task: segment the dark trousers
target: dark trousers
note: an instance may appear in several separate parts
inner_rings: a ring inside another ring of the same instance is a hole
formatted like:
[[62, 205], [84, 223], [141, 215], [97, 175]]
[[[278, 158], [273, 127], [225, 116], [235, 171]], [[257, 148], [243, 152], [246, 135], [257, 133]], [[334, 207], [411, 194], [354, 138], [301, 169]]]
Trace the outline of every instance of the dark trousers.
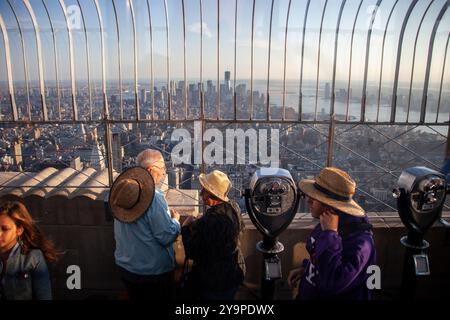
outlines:
[[132, 273], [118, 266], [119, 271], [122, 281], [124, 282], [128, 292], [130, 300], [173, 300], [175, 296], [174, 272], [172, 271], [158, 275], [140, 275]]

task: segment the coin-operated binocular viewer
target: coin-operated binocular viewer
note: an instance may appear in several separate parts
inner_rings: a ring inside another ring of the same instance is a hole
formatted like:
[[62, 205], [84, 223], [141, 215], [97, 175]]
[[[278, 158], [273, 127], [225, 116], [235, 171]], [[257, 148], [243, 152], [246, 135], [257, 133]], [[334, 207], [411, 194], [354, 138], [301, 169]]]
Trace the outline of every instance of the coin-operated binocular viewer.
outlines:
[[294, 218], [298, 208], [299, 200], [295, 183], [291, 175], [287, 170], [278, 168], [261, 168], [255, 172], [250, 182], [250, 188], [245, 190], [244, 194], [246, 207], [248, 213], [253, 223], [256, 227], [263, 235], [263, 240], [257, 244], [257, 250], [263, 253], [264, 259], [262, 281], [261, 286], [262, 298], [266, 300], [273, 299], [275, 290], [275, 280], [281, 279], [281, 262], [277, 255], [284, 250], [283, 244], [277, 241], [277, 236], [285, 230]]
[[447, 183], [444, 175], [440, 173], [425, 167], [414, 167], [404, 170], [400, 175], [397, 188], [392, 192], [397, 201], [397, 207], [400, 218], [408, 230], [408, 234], [402, 237], [400, 241], [406, 249], [403, 271], [401, 296], [405, 298], [414, 298], [417, 276], [425, 276], [430, 274], [430, 269], [427, 251], [429, 243], [423, 239], [425, 233], [441, 216], [443, 206], [445, 201], [446, 195], [449, 191]]

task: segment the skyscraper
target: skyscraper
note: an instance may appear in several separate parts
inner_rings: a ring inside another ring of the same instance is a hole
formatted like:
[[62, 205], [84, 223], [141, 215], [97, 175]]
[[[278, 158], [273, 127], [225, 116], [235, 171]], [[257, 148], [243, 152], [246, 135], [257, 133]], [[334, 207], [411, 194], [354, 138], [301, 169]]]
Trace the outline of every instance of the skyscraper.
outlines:
[[225, 71], [225, 84], [227, 92], [228, 94], [231, 90], [231, 86], [230, 75], [231, 75], [230, 71]]
[[330, 99], [331, 95], [330, 97], [330, 84], [327, 82], [325, 85], [325, 97], [326, 99]]
[[142, 104], [145, 104], [147, 101], [147, 93], [145, 89], [141, 89], [140, 93], [141, 92], [140, 100]]
[[120, 133], [118, 132], [113, 132], [112, 135], [112, 157], [113, 167], [117, 172], [121, 172], [122, 170], [122, 160], [124, 155], [123, 148], [121, 145]]
[[213, 88], [213, 84], [212, 80], [207, 80], [207, 94], [212, 94], [214, 90]]
[[95, 143], [91, 151], [90, 164], [90, 166], [98, 171], [101, 171], [105, 169], [104, 153], [103, 150], [102, 146], [97, 142], [98, 143]]

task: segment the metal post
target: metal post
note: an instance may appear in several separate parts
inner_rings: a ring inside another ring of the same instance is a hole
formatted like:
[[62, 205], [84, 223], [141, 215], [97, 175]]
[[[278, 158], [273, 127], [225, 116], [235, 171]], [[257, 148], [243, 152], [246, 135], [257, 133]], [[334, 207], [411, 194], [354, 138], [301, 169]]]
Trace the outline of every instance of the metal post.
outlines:
[[450, 161], [450, 116], [449, 114], [448, 127], [447, 141], [446, 146], [446, 152], [445, 159]]
[[78, 5], [80, 9], [81, 16], [84, 30], [85, 38], [86, 61], [87, 65], [87, 77], [88, 85], [89, 105], [89, 120], [92, 120], [93, 115], [92, 108], [92, 91], [91, 86], [90, 65], [90, 51], [89, 46], [88, 31], [86, 25], [86, 23], [83, 11], [80, 4], [79, 0], [77, 0]]
[[135, 104], [136, 120], [139, 121], [140, 119], [139, 95], [138, 88], [138, 61], [137, 55], [138, 57], [138, 52], [136, 29], [136, 20], [132, 1], [130, 0], [129, 0], [129, 4], [132, 21], [133, 33], [133, 50], [134, 56], [133, 54], [134, 70], [134, 80], [135, 100]]
[[37, 54], [38, 66], [39, 84], [41, 100], [41, 114], [44, 121], [48, 120], [47, 115], [47, 108], [45, 98], [44, 75], [43, 71], [42, 54], [42, 48], [40, 34], [39, 26], [33, 9], [29, 1], [30, 0], [24, 0], [24, 4], [28, 11], [34, 28], [35, 34]]
[[394, 122], [396, 115], [397, 95], [398, 83], [400, 66], [400, 62], [402, 54], [403, 39], [407, 23], [412, 12], [414, 8], [418, 1], [419, 0], [413, 0], [410, 5], [403, 21], [399, 37], [397, 50], [396, 65], [392, 95], [391, 108], [391, 115], [390, 122]]
[[235, 11], [234, 32], [234, 76], [233, 83], [234, 81], [233, 88], [233, 98], [234, 116], [234, 120], [238, 119], [237, 118], [237, 105], [236, 84], [236, 73], [237, 67], [236, 69], [237, 59], [237, 16], [238, 0], [236, 0], [235, 3]]
[[319, 32], [318, 45], [317, 66], [316, 88], [315, 99], [315, 103], [314, 120], [317, 120], [317, 108], [318, 104], [319, 86], [320, 66], [321, 45], [321, 40], [323, 27], [323, 23], [326, 9], [327, 7], [328, 1], [326, 0], [323, 8]]
[[54, 31], [53, 23], [51, 18], [47, 7], [44, 0], [42, 0], [42, 3], [44, 7], [46, 14], [48, 18], [52, 34], [53, 49], [53, 53], [55, 58], [54, 60], [55, 76], [56, 85], [57, 97], [58, 119], [58, 120], [62, 120], [61, 113], [61, 98], [59, 82], [58, 60], [55, 29]]
[[147, 0], [147, 5], [149, 20], [150, 41], [150, 57], [151, 77], [151, 101], [152, 115], [151, 120], [155, 119], [155, 109], [154, 88], [154, 79], [153, 50], [153, 37], [152, 22], [150, 6], [149, 1]]
[[302, 119], [302, 95], [303, 77], [304, 57], [304, 44], [305, 38], [306, 26], [308, 14], [310, 3], [311, 0], [308, 0], [306, 6], [303, 24], [302, 39], [301, 60], [300, 74], [299, 89], [299, 95], [298, 116], [298, 120], [301, 121]]
[[122, 91], [123, 91], [122, 87], [121, 68], [121, 56], [120, 35], [120, 31], [116, 8], [114, 1], [115, 0], [111, 0], [113, 6], [113, 10], [116, 24], [117, 39], [118, 57], [118, 71], [119, 91], [120, 119], [122, 120], [124, 119], [123, 106], [123, 100]]
[[105, 150], [107, 158], [108, 168], [109, 187], [111, 187], [113, 182], [113, 170], [112, 153], [111, 132], [110, 124], [109, 119], [109, 115], [105, 114], [104, 118], [105, 132], [105, 144], [106, 150]]
[[379, 114], [381, 101], [381, 97], [382, 79], [383, 75], [384, 55], [384, 51], [386, 39], [387, 31], [392, 15], [396, 6], [399, 1], [400, 0], [396, 0], [396, 1], [391, 9], [391, 10], [387, 19], [386, 25], [384, 31], [381, 50], [381, 63], [379, 79], [378, 90], [377, 107], [377, 111], [376, 122], [378, 122], [379, 118]]
[[361, 0], [358, 7], [353, 24], [351, 37], [350, 46], [349, 68], [348, 80], [347, 93], [346, 114], [345, 121], [348, 122], [349, 114], [350, 95], [351, 87], [352, 66], [353, 48], [354, 36], [356, 24], [360, 11], [363, 1], [364, 0]]
[[65, 5], [64, 0], [59, 0], [59, 3], [65, 18], [67, 33], [68, 33], [69, 49], [70, 74], [71, 82], [72, 107], [73, 120], [78, 121], [78, 114], [76, 98], [76, 86], [75, 73], [74, 58], [73, 45], [72, 30], [68, 16], [67, 10]]
[[8, 39], [7, 29], [2, 17], [0, 13], [0, 27], [3, 34], [3, 39], [5, 50], [5, 54], [8, 84], [9, 97], [11, 102], [11, 113], [13, 122], [18, 120], [18, 116], [16, 103], [14, 95], [14, 91], [12, 75], [12, 71], [10, 55], [9, 38]]
[[269, 30], [269, 34], [268, 55], [268, 60], [267, 79], [266, 100], [266, 120], [268, 121], [271, 119], [270, 114], [270, 92], [269, 94], [270, 86], [270, 77], [271, 57], [271, 52], [272, 32], [273, 11], [274, 4], [274, 0], [272, 0], [271, 7], [270, 15]]
[[430, 39], [428, 53], [428, 57], [425, 75], [425, 79], [424, 84], [421, 104], [421, 108], [420, 121], [421, 123], [425, 122], [425, 116], [427, 100], [429, 82], [431, 67], [432, 58], [433, 54], [434, 42], [437, 30], [442, 18], [449, 6], [448, 0], [441, 9], [437, 18], [434, 23], [434, 25]]
[[341, 20], [343, 11], [346, 1], [347, 0], [343, 0], [340, 7], [338, 18], [336, 26], [335, 36], [334, 47], [333, 64], [332, 83], [331, 90], [330, 111], [330, 115], [333, 115], [335, 112], [335, 92], [336, 72], [337, 52], [339, 35], [340, 25]]
[[328, 137], [328, 144], [327, 163], [327, 167], [328, 167], [332, 166], [333, 154], [334, 147], [335, 129], [335, 116], [333, 113], [330, 117], [330, 121]]
[[361, 112], [360, 116], [361, 122], [365, 121], [366, 108], [367, 94], [367, 88], [368, 66], [369, 62], [370, 46], [373, 26], [377, 12], [382, 0], [378, 0], [372, 13], [369, 30], [368, 30], [366, 42], [366, 48], [365, 59], [364, 76], [362, 93], [361, 104]]
[[255, 5], [255, 0], [253, 0], [252, 14], [251, 43], [251, 70], [250, 89], [250, 100], [249, 117], [251, 121], [253, 117], [253, 64], [254, 56], [253, 58], [254, 52], [254, 25]]
[[284, 52], [283, 73], [283, 87], [282, 108], [282, 121], [286, 120], [285, 119], [285, 112], [286, 92], [286, 69], [287, 53], [287, 49], [288, 29], [289, 19], [291, 4], [291, 0], [289, 0], [286, 19], [285, 35]]
[[[29, 85], [28, 64], [26, 54], [25, 43], [23, 34], [21, 26], [19, 22], [19, 20], [15, 11], [12, 5], [9, 0], [7, 0], [8, 4], [12, 11], [19, 31], [21, 42], [22, 62], [23, 60], [24, 74], [25, 80], [26, 96], [27, 102], [26, 107], [27, 105], [28, 120], [30, 121], [32, 120], [31, 109], [30, 92]], [[7, 35], [7, 29], [5, 24], [5, 28], [3, 32], [3, 33]], [[5, 43], [8, 43], [8, 47], [9, 45], [8, 36], [4, 39], [6, 39]], [[15, 120], [16, 119], [18, 119], [19, 114], [16, 114]], [[13, 111], [13, 118], [14, 116], [14, 109]], [[7, 57], [7, 62], [8, 60], [8, 55]], [[5, 49], [6, 51], [6, 46]]]

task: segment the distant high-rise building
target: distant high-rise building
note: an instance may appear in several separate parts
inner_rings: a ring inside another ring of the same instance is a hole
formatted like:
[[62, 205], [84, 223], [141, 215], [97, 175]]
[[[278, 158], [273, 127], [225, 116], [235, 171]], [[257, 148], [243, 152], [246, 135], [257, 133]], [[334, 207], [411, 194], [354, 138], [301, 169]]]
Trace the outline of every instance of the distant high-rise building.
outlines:
[[122, 170], [122, 162], [124, 154], [123, 149], [121, 145], [120, 133], [112, 133], [112, 155], [113, 169], [117, 171], [117, 172], [121, 172]]
[[176, 91], [177, 87], [176, 88], [176, 83], [173, 79], [170, 83], [170, 94], [174, 97], [176, 95]]
[[231, 74], [230, 71], [225, 71], [225, 84], [227, 92], [228, 94], [231, 90], [231, 83], [230, 78]]
[[230, 71], [225, 71], [225, 82], [230, 81], [230, 77], [231, 73]]
[[15, 142], [13, 148], [12, 157], [14, 158], [15, 164], [17, 167], [21, 166], [23, 161], [22, 150], [22, 145], [21, 141], [17, 141], [19, 142]]
[[90, 164], [90, 166], [98, 171], [101, 171], [105, 169], [105, 163], [104, 159], [105, 159], [102, 146], [97, 142], [96, 142], [93, 147], [91, 151]]
[[141, 92], [140, 100], [142, 104], [145, 104], [147, 101], [147, 93], [145, 89], [141, 89], [140, 94]]
[[246, 96], [246, 85], [244, 84], [240, 84], [236, 86], [236, 92], [237, 96], [244, 97]]
[[213, 84], [212, 80], [208, 80], [207, 83], [207, 92], [208, 94], [212, 94], [214, 92], [213, 85]]
[[98, 138], [97, 129], [98, 128], [94, 128], [90, 133], [91, 134], [87, 135], [87, 143], [91, 145], [97, 143]]
[[87, 141], [87, 136], [85, 126], [83, 123], [80, 125], [81, 137], [81, 138], [85, 144]]
[[330, 99], [331, 95], [330, 94], [330, 84], [327, 82], [325, 85], [325, 99]]
[[70, 162], [70, 168], [75, 169], [73, 170], [81, 171], [82, 169], [82, 165], [83, 167], [81, 160], [79, 156], [75, 158], [73, 158]]

